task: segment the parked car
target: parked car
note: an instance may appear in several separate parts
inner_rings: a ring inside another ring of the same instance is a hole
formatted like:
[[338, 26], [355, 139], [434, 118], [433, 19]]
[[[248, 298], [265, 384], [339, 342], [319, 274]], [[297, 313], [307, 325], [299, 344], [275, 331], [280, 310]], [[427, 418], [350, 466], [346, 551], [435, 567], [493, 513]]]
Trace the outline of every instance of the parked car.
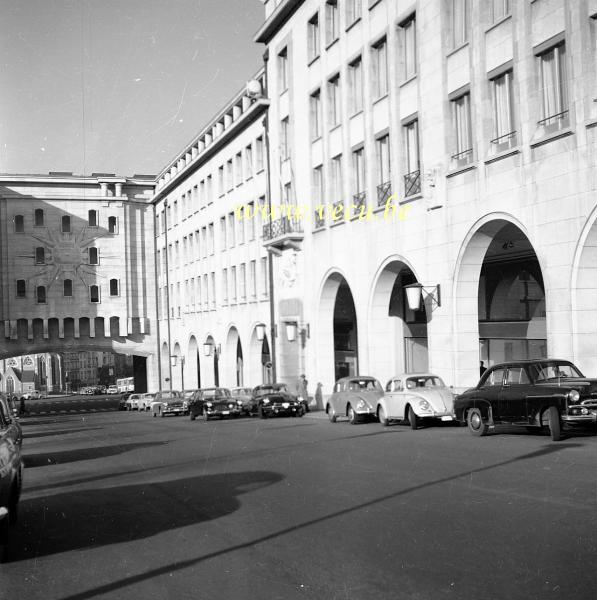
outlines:
[[241, 404], [241, 410], [243, 414], [248, 415], [255, 414], [257, 411], [257, 407], [252, 395], [254, 389], [245, 387], [235, 387], [230, 390], [232, 397], [236, 399]]
[[8, 544], [11, 527], [16, 524], [18, 512], [18, 505], [21, 492], [23, 476], [23, 463], [21, 455], [22, 431], [17, 417], [12, 414], [12, 409], [6, 397], [0, 393], [0, 558], [2, 560], [7, 543]]
[[150, 411], [151, 402], [155, 400], [155, 394], [151, 393], [142, 393], [138, 402], [138, 411]]
[[183, 401], [183, 405], [185, 409], [185, 414], [188, 415], [189, 413], [189, 404], [190, 402], [194, 396], [199, 390], [195, 389], [187, 389], [182, 392]]
[[450, 388], [446, 386], [441, 378], [428, 372], [420, 374], [399, 374], [391, 378], [386, 385], [384, 396], [378, 400], [377, 411], [378, 419], [382, 425], [387, 426], [393, 421], [401, 421], [408, 420], [412, 429], [417, 429], [420, 425], [429, 423], [434, 420], [449, 421], [454, 421], [453, 404], [454, 396]]
[[26, 400], [34, 399], [38, 399], [42, 398], [42, 395], [40, 391], [36, 390], [31, 390], [33, 391], [26, 392], [22, 394], [21, 393], [21, 398], [25, 399]]
[[141, 400], [142, 394], [132, 393], [125, 401], [126, 410], [139, 410], [139, 401]]
[[182, 415], [185, 412], [180, 391], [160, 391], [155, 394], [155, 398], [151, 403], [151, 411], [153, 417], [164, 417], [168, 414]]
[[198, 416], [202, 416], [207, 420], [212, 417], [240, 416], [242, 404], [233, 398], [228, 388], [212, 387], [214, 388], [203, 388], [196, 391], [190, 400], [188, 408], [191, 420], [195, 420]]
[[466, 423], [471, 433], [478, 436], [484, 436], [498, 424], [522, 425], [531, 431], [547, 426], [554, 441], [560, 440], [563, 426], [577, 426], [597, 423], [597, 379], [586, 379], [574, 364], [565, 360], [541, 359], [508, 362], [495, 365], [485, 372], [477, 386], [457, 396], [454, 405], [456, 417], [461, 423]]
[[329, 420], [333, 423], [341, 416], [347, 416], [350, 423], [355, 425], [370, 416], [377, 416], [378, 400], [383, 397], [384, 391], [378, 380], [370, 376], [355, 376], [341, 378], [335, 383], [332, 394], [328, 400], [326, 410]]
[[[106, 393], [109, 394], [118, 394], [118, 387], [115, 385], [110, 385], [107, 389]], [[93, 393], [93, 391], [92, 391], [88, 393]]]
[[287, 385], [283, 383], [271, 383], [257, 386], [253, 389], [252, 396], [254, 405], [260, 418], [264, 419], [269, 417], [278, 416], [297, 416], [302, 417], [305, 411], [303, 405], [299, 401], [296, 395], [290, 392]]

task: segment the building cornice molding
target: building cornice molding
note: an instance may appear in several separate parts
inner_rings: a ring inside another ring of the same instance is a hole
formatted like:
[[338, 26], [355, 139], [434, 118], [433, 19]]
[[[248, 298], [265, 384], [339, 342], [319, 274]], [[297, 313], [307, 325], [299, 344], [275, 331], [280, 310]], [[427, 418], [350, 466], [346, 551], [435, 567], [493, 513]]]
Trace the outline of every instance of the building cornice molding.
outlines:
[[305, 0], [285, 0], [278, 5], [278, 6], [258, 31], [253, 40], [258, 43], [268, 44], [281, 27], [285, 24]]

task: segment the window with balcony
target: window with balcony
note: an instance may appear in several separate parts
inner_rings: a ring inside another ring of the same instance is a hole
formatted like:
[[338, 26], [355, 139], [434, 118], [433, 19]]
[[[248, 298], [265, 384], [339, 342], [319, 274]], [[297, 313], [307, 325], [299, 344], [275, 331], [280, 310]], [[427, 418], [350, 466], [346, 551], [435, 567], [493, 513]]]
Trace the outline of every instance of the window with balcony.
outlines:
[[321, 121], [322, 117], [321, 112], [322, 109], [321, 104], [321, 93], [319, 89], [310, 95], [310, 134], [311, 140], [316, 140], [321, 136], [322, 132], [321, 128], [322, 124]]
[[96, 210], [89, 210], [88, 213], [88, 226], [91, 227], [97, 227], [98, 225], [98, 211]]
[[452, 155], [453, 167], [457, 168], [468, 164], [472, 161], [473, 155], [472, 129], [471, 122], [470, 95], [468, 92], [451, 100], [452, 115], [454, 136], [454, 151]]
[[332, 128], [340, 124], [341, 114], [340, 77], [341, 76], [337, 75], [328, 81], [327, 87], [328, 93], [328, 119], [329, 127]]
[[44, 286], [37, 286], [36, 289], [36, 302], [39, 304], [44, 304], [47, 302], [46, 293], [46, 287]]
[[352, 205], [353, 214], [358, 215], [362, 214], [366, 207], [366, 193], [365, 160], [364, 148], [362, 147], [352, 151], [352, 180], [353, 192], [352, 197], [353, 207]]
[[510, 5], [510, 0], [491, 0], [491, 12], [492, 22], [495, 23], [509, 15], [511, 10]]
[[320, 39], [319, 16], [319, 11], [312, 16], [308, 23], [308, 61], [311, 62], [320, 55]]
[[514, 120], [513, 90], [512, 71], [507, 71], [492, 79], [491, 84], [493, 111], [493, 138], [491, 141], [491, 148], [492, 152], [499, 152], [514, 147], [517, 142]]
[[405, 162], [406, 172], [404, 176], [404, 192], [406, 197], [421, 193], [420, 156], [418, 119], [414, 119], [403, 126], [403, 135], [405, 147]]
[[362, 0], [346, 0], [346, 26], [349, 27], [354, 23], [361, 18], [362, 14]]
[[19, 298], [26, 298], [26, 282], [24, 279], [20, 279], [16, 281], [16, 297]]
[[35, 209], [34, 214], [34, 226], [39, 227], [43, 227], [45, 223], [44, 214], [44, 210], [42, 209]]
[[403, 71], [402, 76], [405, 81], [416, 75], [417, 71], [417, 51], [416, 28], [416, 17], [414, 14], [406, 20], [400, 25], [401, 41], [402, 57]]
[[339, 19], [338, 0], [327, 0], [325, 5], [326, 21], [326, 44], [329, 45], [339, 38]]
[[24, 216], [22, 215], [15, 215], [13, 219], [14, 225], [14, 229], [15, 233], [24, 233]]
[[362, 60], [360, 56], [357, 59], [350, 63], [348, 71], [349, 103], [349, 108], [351, 115], [360, 112], [363, 108], [363, 88], [362, 65]]
[[373, 96], [375, 100], [384, 96], [388, 93], [388, 73], [387, 50], [387, 42], [385, 38], [383, 38], [372, 47], [372, 74]]
[[451, 47], [455, 49], [466, 43], [468, 40], [469, 17], [468, 12], [469, 8], [468, 4], [468, 0], [450, 0], [450, 16], [451, 38]]
[[109, 286], [110, 292], [110, 296], [119, 296], [119, 283], [118, 279], [110, 279]]
[[377, 202], [378, 206], [385, 206], [392, 193], [390, 155], [390, 148], [389, 135], [385, 135], [376, 139], [375, 145], [376, 149], [376, 164], [377, 182]]
[[43, 247], [36, 247], [35, 250], [35, 264], [45, 264], [45, 248]]
[[546, 133], [568, 126], [569, 122], [569, 104], [565, 46], [563, 42], [538, 55], [540, 74], [540, 86], [541, 118], [538, 124], [546, 129]]
[[284, 48], [278, 55], [278, 78], [279, 92], [282, 93], [288, 89], [289, 79], [288, 49]]

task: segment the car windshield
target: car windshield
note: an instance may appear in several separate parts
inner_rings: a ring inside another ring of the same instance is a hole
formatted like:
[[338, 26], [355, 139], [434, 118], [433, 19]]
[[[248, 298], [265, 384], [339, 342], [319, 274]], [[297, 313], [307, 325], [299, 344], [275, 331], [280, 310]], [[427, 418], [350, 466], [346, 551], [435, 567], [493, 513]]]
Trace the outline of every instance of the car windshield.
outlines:
[[163, 400], [168, 399], [177, 399], [180, 397], [180, 393], [176, 391], [171, 391], [173, 392], [162, 392], [159, 398]]
[[259, 397], [274, 393], [283, 392], [287, 392], [287, 386], [284, 384], [275, 384], [256, 389], [254, 393], [256, 397]]
[[231, 397], [230, 391], [226, 388], [215, 388], [203, 390], [202, 394], [203, 398], [212, 398], [217, 396], [222, 397]]
[[378, 381], [374, 379], [355, 379], [349, 381], [347, 388], [350, 391], [383, 391], [382, 387]]
[[183, 397], [184, 399], [188, 399], [193, 396], [194, 392], [194, 390], [188, 390], [183, 392]]
[[425, 388], [434, 388], [445, 387], [444, 383], [439, 377], [435, 376], [418, 376], [416, 377], [411, 377], [407, 379], [406, 384], [406, 389]]
[[231, 392], [233, 396], [250, 395], [251, 395], [252, 391], [248, 388], [236, 388], [238, 389], [233, 389]]
[[535, 379], [538, 381], [543, 381], [564, 378], [582, 378], [583, 376], [574, 365], [569, 363], [551, 362], [549, 363], [538, 363], [533, 366], [536, 374]]

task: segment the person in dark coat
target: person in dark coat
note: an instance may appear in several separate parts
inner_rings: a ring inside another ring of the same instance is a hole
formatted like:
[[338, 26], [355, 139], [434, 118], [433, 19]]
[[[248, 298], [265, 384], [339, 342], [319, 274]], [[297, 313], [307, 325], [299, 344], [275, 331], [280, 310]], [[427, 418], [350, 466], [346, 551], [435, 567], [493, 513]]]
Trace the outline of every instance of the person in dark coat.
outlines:
[[482, 377], [483, 375], [487, 370], [485, 366], [484, 365], [484, 361], [481, 360], [480, 363], [480, 376]]

